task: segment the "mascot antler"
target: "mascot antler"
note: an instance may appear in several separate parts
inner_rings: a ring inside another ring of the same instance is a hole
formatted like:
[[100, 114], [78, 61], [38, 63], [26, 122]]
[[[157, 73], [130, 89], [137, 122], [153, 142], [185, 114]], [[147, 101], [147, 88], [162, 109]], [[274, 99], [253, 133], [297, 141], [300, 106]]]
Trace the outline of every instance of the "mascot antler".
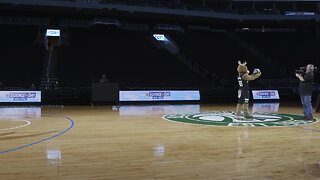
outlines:
[[246, 60], [244, 63], [241, 63], [240, 59], [238, 62], [239, 65], [246, 65], [247, 64]]

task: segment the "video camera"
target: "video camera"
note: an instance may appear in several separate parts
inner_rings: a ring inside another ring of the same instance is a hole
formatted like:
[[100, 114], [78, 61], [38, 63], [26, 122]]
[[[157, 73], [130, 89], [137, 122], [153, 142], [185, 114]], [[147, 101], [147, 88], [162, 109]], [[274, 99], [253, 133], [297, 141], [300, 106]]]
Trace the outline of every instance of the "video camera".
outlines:
[[[306, 66], [302, 67], [299, 67], [299, 68], [295, 70], [295, 73], [303, 75], [306, 73]], [[318, 68], [316, 67], [315, 66], [313, 72], [316, 73], [318, 72]]]

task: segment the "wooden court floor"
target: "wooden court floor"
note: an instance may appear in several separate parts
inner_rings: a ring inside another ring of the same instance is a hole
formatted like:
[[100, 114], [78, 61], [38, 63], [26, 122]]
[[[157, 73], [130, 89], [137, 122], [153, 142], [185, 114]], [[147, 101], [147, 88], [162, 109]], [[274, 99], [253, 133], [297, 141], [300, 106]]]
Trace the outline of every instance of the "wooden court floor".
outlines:
[[[286, 179], [320, 179], [320, 127], [318, 122], [310, 124], [284, 127], [235, 127], [198, 125], [168, 121], [162, 118], [166, 114], [193, 112], [234, 111], [234, 105], [156, 105], [111, 107], [113, 106], [80, 107], [0, 107], [0, 180], [77, 179], [110, 179], [131, 180], [174, 179], [180, 180], [209, 179], [281, 180]], [[276, 110], [280, 113], [302, 114], [302, 108], [297, 105], [280, 105]], [[315, 118], [320, 119], [320, 113], [315, 113]]]

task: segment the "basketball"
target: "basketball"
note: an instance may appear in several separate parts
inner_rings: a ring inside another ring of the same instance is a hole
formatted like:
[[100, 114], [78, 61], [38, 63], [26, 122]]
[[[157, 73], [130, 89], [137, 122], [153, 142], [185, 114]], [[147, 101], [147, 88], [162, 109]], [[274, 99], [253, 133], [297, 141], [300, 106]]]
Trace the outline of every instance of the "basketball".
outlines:
[[256, 68], [255, 70], [254, 68], [253, 74], [257, 74], [257, 73], [261, 72], [260, 69]]

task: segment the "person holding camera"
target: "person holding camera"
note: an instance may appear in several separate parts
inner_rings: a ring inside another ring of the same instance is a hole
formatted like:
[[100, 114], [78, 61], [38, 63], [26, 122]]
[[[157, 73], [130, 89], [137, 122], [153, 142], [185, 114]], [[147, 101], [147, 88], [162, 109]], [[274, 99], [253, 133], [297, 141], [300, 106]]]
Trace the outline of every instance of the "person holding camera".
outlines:
[[305, 69], [305, 72], [300, 74], [296, 72], [296, 76], [300, 81], [299, 86], [299, 90], [301, 102], [303, 107], [303, 111], [305, 120], [311, 120], [313, 119], [313, 115], [312, 111], [313, 111], [312, 107], [312, 103], [311, 99], [312, 95], [312, 89], [313, 91], [312, 85], [314, 77], [314, 72], [313, 74], [314, 68], [315, 67], [311, 64], [308, 64]]

